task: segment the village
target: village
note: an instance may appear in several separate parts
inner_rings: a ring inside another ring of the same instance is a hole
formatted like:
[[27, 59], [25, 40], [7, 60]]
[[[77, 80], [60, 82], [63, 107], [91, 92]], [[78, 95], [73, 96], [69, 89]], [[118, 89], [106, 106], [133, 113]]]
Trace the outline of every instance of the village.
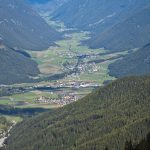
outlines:
[[[98, 87], [101, 85], [90, 82], [76, 81], [64, 82], [66, 81], [59, 82], [61, 81], [57, 81], [54, 83], [52, 83], [46, 86], [42, 87], [40, 86], [36, 86], [37, 89], [45, 88], [46, 90], [50, 92], [50, 90], [52, 94], [54, 93], [58, 95], [58, 96], [59, 97], [55, 98], [44, 96], [40, 96], [36, 98], [34, 102], [40, 104], [55, 104], [61, 106], [63, 106], [71, 103], [76, 101], [81, 98], [83, 97], [77, 92], [74, 91], [81, 89], [82, 88], [93, 88]], [[67, 89], [73, 89], [68, 91]], [[61, 90], [65, 88], [66, 90]]]
[[69, 95], [65, 95], [67, 96], [60, 97], [56, 99], [57, 98], [51, 98], [44, 96], [38, 97], [35, 101], [35, 103], [42, 104], [48, 104], [52, 105], [55, 104], [60, 106], [64, 106], [73, 102], [77, 101], [78, 99], [78, 97], [77, 96]]

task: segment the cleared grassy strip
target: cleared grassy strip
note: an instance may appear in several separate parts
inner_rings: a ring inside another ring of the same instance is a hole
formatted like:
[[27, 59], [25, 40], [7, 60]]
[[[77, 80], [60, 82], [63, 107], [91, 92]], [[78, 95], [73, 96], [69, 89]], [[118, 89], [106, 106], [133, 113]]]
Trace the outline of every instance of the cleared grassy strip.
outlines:
[[51, 94], [50, 92], [34, 91], [32, 92], [25, 93], [19, 94], [17, 94], [10, 96], [1, 97], [0, 100], [0, 105], [11, 105], [18, 108], [33, 108], [31, 107], [36, 108], [36, 107], [39, 108], [53, 108], [58, 107], [57, 105], [43, 104], [37, 104], [36, 105], [35, 100], [38, 98], [42, 96], [48, 97], [51, 98], [58, 98], [58, 95], [56, 94]]

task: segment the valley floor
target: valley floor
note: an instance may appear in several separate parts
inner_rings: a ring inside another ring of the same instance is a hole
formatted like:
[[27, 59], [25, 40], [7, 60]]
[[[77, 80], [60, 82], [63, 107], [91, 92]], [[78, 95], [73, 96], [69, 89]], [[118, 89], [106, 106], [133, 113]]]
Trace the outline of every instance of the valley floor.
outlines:
[[110, 81], [116, 79], [108, 74], [108, 66], [112, 63], [128, 54], [128, 51], [120, 52], [113, 52], [106, 50], [102, 49], [91, 49], [86, 46], [82, 46], [82, 41], [90, 38], [90, 33], [83, 31], [78, 31], [74, 29], [69, 29], [64, 26], [63, 23], [51, 21], [51, 17], [46, 14], [42, 14], [43, 18], [46, 20], [49, 25], [55, 28], [64, 35], [64, 39], [60, 40], [56, 42], [56, 46], [50, 46], [47, 50], [39, 51], [27, 51], [31, 56], [31, 58], [37, 62], [39, 69], [41, 73], [37, 78], [41, 78], [41, 82], [35, 83], [23, 84], [7, 86], [2, 88], [8, 87], [9, 91], [13, 91], [10, 96], [6, 96], [0, 97], [0, 104], [5, 105], [10, 105], [14, 106], [18, 108], [34, 108], [38, 107], [47, 108], [53, 108], [63, 106], [83, 97], [89, 93], [94, 89]]

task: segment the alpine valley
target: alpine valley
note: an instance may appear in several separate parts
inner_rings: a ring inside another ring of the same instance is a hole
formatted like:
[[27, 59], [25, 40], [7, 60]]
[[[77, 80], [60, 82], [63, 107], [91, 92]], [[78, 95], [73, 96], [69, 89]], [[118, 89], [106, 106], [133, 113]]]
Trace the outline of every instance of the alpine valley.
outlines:
[[0, 0], [0, 150], [150, 150], [150, 46], [150, 0]]

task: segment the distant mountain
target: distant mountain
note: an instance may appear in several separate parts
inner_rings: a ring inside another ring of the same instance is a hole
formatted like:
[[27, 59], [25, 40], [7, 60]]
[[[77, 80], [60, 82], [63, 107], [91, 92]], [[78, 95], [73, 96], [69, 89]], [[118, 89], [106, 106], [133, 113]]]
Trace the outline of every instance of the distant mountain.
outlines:
[[36, 63], [32, 60], [31, 60], [27, 54], [23, 53], [23, 51], [18, 52], [18, 51], [13, 50], [7, 47], [1, 43], [0, 46], [0, 84], [11, 84], [16, 83], [29, 82], [33, 81], [33, 77], [37, 76], [39, 74], [39, 70]]
[[[93, 1], [85, 0], [71, 0], [66, 3], [53, 13], [53, 20], [62, 20], [68, 27], [72, 27], [77, 28], [81, 30], [87, 30], [92, 32], [92, 39], [86, 42], [91, 48], [104, 47], [107, 49], [116, 50], [120, 50], [129, 49], [145, 45], [146, 43], [142, 40], [149, 41], [149, 33], [150, 27], [146, 25], [149, 24], [150, 16], [149, 18], [150, 8], [150, 0], [115, 0], [111, 1], [101, 0], [91, 0]], [[133, 38], [135, 39], [129, 42], [128, 38]]]
[[103, 47], [106, 49], [113, 50], [111, 49], [118, 50], [126, 50], [135, 48], [139, 48], [150, 42], [150, 35], [149, 37], [150, 31], [150, 7], [147, 7], [139, 11], [130, 17], [126, 19], [115, 25], [111, 28], [106, 31], [105, 31], [99, 35], [99, 34], [93, 37], [89, 42], [90, 47], [94, 48]]
[[25, 0], [0, 0], [0, 38], [7, 46], [18, 49], [38, 50], [42, 50], [47, 48], [51, 45], [53, 45], [55, 40], [59, 38], [60, 38], [60, 34], [53, 29], [51, 29], [49, 25], [34, 11], [23, 1]]
[[146, 76], [144, 77], [129, 77], [117, 80], [104, 87], [102, 87], [93, 92], [82, 99], [76, 102], [61, 108], [24, 121], [16, 126], [11, 132], [6, 144], [8, 144], [6, 147], [7, 150], [74, 150], [103, 150], [106, 146], [111, 150], [123, 150], [125, 146], [125, 142], [133, 139], [135, 143], [139, 143], [139, 141], [145, 137], [150, 130], [150, 105], [149, 101], [150, 95], [149, 88], [150, 90], [150, 76]]
[[146, 45], [142, 48], [137, 51], [130, 54], [122, 59], [115, 62], [109, 66], [110, 71], [109, 74], [113, 76], [120, 77], [121, 77], [129, 75], [137, 75], [150, 74], [150, 43]]
[[26, 1], [30, 3], [28, 4], [31, 4], [34, 9], [38, 12], [48, 12], [49, 14], [55, 11], [56, 10], [66, 2], [70, 0], [28, 0]]
[[[116, 22], [117, 20], [116, 18], [119, 12], [120, 13], [128, 9], [130, 5], [133, 5], [133, 2], [129, 0], [116, 0], [112, 1], [100, 0], [92, 0], [94, 1], [86, 0], [79, 0], [73, 1], [75, 0], [70, 0], [70, 1], [66, 3], [55, 12], [54, 11], [53, 18], [56, 19], [63, 20], [66, 24], [67, 26], [72, 27], [73, 27], [85, 30], [85, 29], [89, 30], [93, 30], [98, 28], [100, 25], [100, 27], [103, 26], [103, 22], [106, 26], [106, 22], [108, 21], [114, 24], [113, 22], [114, 18]], [[136, 0], [132, 0], [134, 1]]]

